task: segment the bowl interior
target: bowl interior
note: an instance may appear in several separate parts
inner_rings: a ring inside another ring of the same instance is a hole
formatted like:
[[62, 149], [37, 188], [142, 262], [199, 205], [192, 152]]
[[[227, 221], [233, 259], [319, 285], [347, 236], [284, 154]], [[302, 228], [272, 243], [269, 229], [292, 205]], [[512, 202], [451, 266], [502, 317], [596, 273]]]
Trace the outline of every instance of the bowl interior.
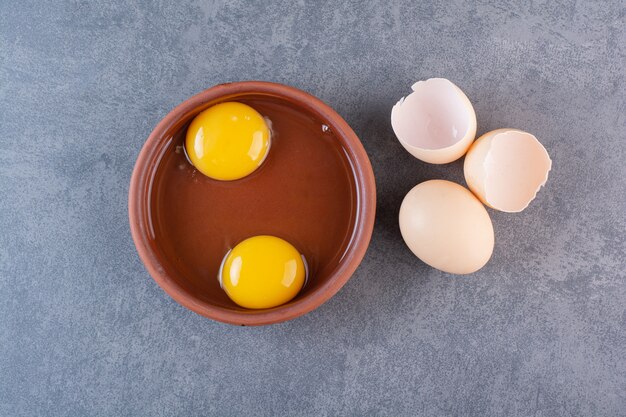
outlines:
[[[281, 237], [299, 249], [307, 261], [309, 271], [306, 285], [294, 300], [271, 310], [310, 310], [316, 306], [297, 306], [316, 296], [319, 304], [329, 297], [343, 284], [356, 265], [344, 265], [354, 261], [356, 246], [362, 246], [362, 234], [368, 242], [372, 230], [363, 230], [363, 223], [359, 217], [363, 208], [363, 157], [355, 147], [356, 136], [335, 113], [328, 115], [313, 102], [276, 91], [244, 91], [189, 102], [177, 109], [157, 127], [146, 145], [150, 150], [142, 161], [146, 169], [139, 181], [139, 205], [144, 215], [143, 233], [147, 250], [142, 256], [158, 283], [178, 301], [197, 312], [224, 321], [255, 325], [253, 316], [266, 314], [269, 310], [246, 310], [233, 303], [219, 286], [217, 275], [223, 257], [234, 245], [248, 237], [265, 234]], [[262, 166], [252, 174], [240, 180], [224, 182], [205, 177], [188, 162], [183, 147], [187, 127], [194, 116], [206, 108], [223, 101], [238, 101], [250, 105], [270, 121], [272, 132], [271, 150]], [[234, 319], [239, 314], [249, 319]]]

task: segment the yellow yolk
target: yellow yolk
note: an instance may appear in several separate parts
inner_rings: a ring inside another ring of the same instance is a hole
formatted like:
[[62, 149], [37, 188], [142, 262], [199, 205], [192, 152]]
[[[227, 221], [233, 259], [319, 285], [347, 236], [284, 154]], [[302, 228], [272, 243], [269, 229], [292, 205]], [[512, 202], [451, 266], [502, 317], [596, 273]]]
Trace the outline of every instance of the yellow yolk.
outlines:
[[226, 102], [211, 107], [197, 115], [191, 123], [187, 131], [185, 145], [186, 152], [192, 164], [201, 172], [208, 177], [219, 180], [234, 180], [242, 178], [250, 174], [260, 166], [267, 155], [270, 145], [270, 130], [265, 120], [256, 110], [249, 106], [238, 102]]
[[306, 268], [301, 254], [289, 243], [282, 239], [271, 236], [256, 236], [247, 239], [238, 244], [227, 254], [222, 266], [219, 279], [223, 288], [232, 301], [242, 307], [253, 309], [259, 309], [275, 307], [287, 302], [296, 296], [303, 286], [306, 278]]

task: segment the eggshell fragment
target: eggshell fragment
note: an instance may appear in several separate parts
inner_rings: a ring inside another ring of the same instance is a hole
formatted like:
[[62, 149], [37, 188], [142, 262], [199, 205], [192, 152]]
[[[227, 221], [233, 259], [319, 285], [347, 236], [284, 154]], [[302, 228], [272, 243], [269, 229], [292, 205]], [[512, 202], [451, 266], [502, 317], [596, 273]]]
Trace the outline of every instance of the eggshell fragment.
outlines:
[[413, 92], [405, 98], [400, 99], [392, 109], [391, 116], [391, 122], [393, 130], [403, 147], [414, 156], [422, 161], [437, 164], [449, 163], [461, 157], [468, 149], [476, 135], [476, 115], [472, 105], [462, 90], [450, 81], [442, 78], [433, 78], [425, 81], [419, 81], [412, 86]]
[[494, 244], [494, 233], [491, 220], [483, 204], [467, 189], [453, 182], [441, 180], [431, 180], [419, 184], [407, 193], [400, 208], [399, 223], [403, 239], [412, 252], [425, 263], [442, 271], [457, 274], [467, 274], [477, 271], [485, 265], [492, 255]]
[[546, 183], [552, 162], [545, 148], [532, 134], [516, 129], [498, 129], [485, 134], [475, 141], [466, 156], [464, 163], [464, 173], [467, 184], [472, 191], [483, 203], [492, 208], [506, 212], [519, 212], [525, 209], [534, 198], [541, 187]]

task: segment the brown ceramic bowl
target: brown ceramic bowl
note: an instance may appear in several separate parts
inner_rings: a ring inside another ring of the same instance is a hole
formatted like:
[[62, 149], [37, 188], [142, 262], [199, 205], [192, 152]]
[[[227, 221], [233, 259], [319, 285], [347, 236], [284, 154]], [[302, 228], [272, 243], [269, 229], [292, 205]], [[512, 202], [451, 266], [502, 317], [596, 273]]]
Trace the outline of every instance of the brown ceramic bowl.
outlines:
[[[173, 299], [196, 313], [218, 321], [239, 325], [263, 325], [289, 320], [311, 311], [332, 297], [349, 279], [363, 258], [371, 237], [375, 215], [375, 181], [368, 157], [356, 134], [336, 112], [317, 98], [291, 87], [267, 82], [236, 82], [213, 87], [185, 101], [168, 114], [154, 129], [139, 154], [131, 180], [129, 195], [129, 213], [131, 232], [140, 257], [152, 277]], [[272, 122], [272, 144], [268, 156], [261, 167], [249, 176], [235, 181], [215, 181], [200, 174], [186, 159], [183, 146], [187, 126], [198, 113], [211, 106], [224, 101], [239, 101], [250, 105]], [[222, 259], [228, 250], [245, 238], [264, 234], [282, 237], [297, 247], [307, 260], [309, 272], [306, 283], [298, 295], [288, 303], [271, 309], [255, 310], [244, 309], [233, 303], [219, 286], [217, 275]]]

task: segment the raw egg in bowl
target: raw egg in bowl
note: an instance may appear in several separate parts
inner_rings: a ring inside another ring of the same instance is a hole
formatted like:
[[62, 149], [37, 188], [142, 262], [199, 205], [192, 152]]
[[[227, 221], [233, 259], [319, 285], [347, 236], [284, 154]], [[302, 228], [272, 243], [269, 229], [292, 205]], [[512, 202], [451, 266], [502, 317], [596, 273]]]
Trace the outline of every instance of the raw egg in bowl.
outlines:
[[[349, 279], [363, 258], [371, 237], [375, 214], [375, 180], [368, 157], [356, 134], [336, 112], [317, 98], [295, 88], [269, 82], [236, 82], [213, 87], [185, 101], [169, 113], [153, 130], [139, 154], [131, 180], [129, 195], [129, 213], [131, 232], [140, 257], [153, 279], [176, 301], [195, 312], [211, 319], [238, 325], [264, 325], [292, 319], [313, 310], [333, 296]], [[228, 124], [223, 131], [245, 132], [250, 138], [230, 147], [221, 143], [220, 129], [206, 127], [221, 126]], [[270, 287], [255, 280], [267, 272], [278, 271], [285, 276], [273, 282], [277, 291], [264, 293]], [[268, 264], [269, 254], [273, 264]]]

